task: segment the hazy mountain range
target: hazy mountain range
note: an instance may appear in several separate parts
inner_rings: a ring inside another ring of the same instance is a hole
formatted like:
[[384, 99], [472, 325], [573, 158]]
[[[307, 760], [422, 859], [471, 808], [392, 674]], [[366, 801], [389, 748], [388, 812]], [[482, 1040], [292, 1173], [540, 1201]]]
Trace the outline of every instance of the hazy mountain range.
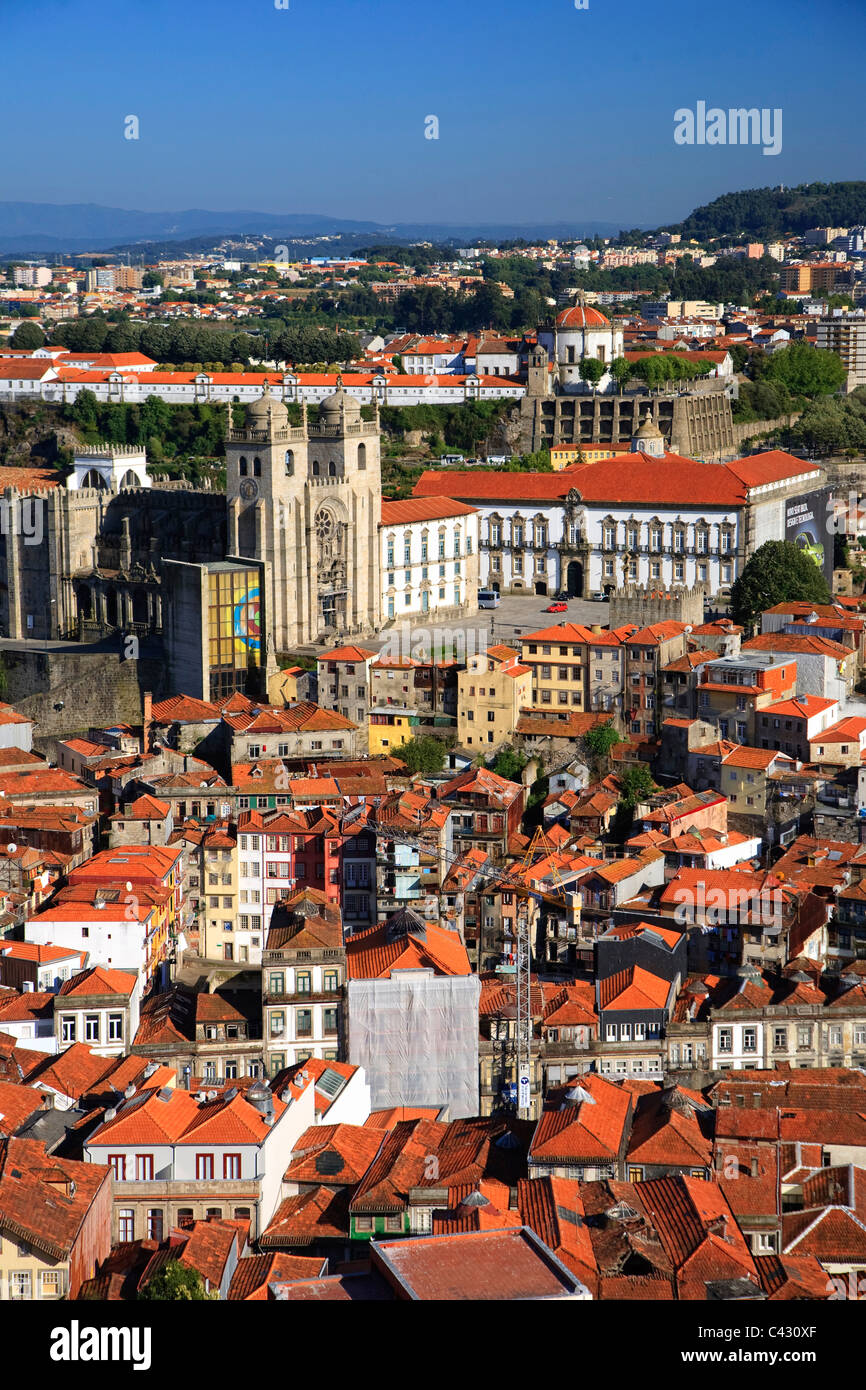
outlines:
[[447, 241], [453, 240], [567, 238], [596, 235], [616, 236], [621, 225], [606, 221], [461, 224], [415, 223], [386, 224], [307, 213], [279, 214], [244, 210], [223, 212], [195, 209], [172, 212], [147, 212], [88, 204], [56, 204], [0, 201], [0, 253], [22, 255], [109, 249], [123, 243], [184, 241], [195, 238], [218, 239], [225, 236], [254, 235], [291, 238], [330, 235], [360, 235], [375, 239]]

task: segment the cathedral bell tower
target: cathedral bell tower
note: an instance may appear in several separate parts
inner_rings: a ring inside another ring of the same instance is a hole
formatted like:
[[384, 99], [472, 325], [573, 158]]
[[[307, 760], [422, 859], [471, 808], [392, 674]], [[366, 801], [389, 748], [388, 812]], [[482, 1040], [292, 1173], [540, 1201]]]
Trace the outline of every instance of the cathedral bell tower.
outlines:
[[287, 407], [268, 390], [247, 408], [244, 429], [229, 427], [226, 440], [226, 457], [229, 551], [235, 556], [266, 561], [269, 567], [268, 650], [274, 654], [335, 637], [373, 633], [380, 624], [380, 579], [378, 531], [381, 515], [380, 439], [377, 410], [373, 422], [363, 421], [359, 404], [345, 392], [339, 377], [336, 392], [321, 403], [317, 421], [300, 425], [290, 426]]

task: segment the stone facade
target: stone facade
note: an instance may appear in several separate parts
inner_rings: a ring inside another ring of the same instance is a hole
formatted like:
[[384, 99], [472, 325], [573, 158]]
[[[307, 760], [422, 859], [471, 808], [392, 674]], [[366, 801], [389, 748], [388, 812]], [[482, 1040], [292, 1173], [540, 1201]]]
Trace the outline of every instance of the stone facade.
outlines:
[[704, 589], [698, 586], [690, 588], [682, 587], [666, 592], [650, 587], [634, 585], [627, 585], [609, 592], [608, 599], [610, 605], [608, 623], [613, 630], [632, 622], [643, 628], [652, 624], [673, 621], [699, 626], [704, 622]]
[[54, 485], [50, 476], [21, 474], [23, 487], [3, 491], [4, 524], [0, 530], [0, 634], [14, 640], [70, 639], [84, 643], [120, 639], [126, 660], [137, 660], [140, 642], [152, 637], [165, 642], [171, 678], [201, 697], [209, 698], [209, 570], [253, 564], [260, 574], [256, 611], [248, 616], [262, 649], [256, 663], [267, 673], [277, 670], [277, 653], [338, 636], [360, 635], [378, 630], [382, 615], [379, 531], [382, 511], [378, 411], [369, 424], [339, 381], [337, 391], [322, 402], [317, 422], [290, 426], [287, 407], [268, 392], [248, 406], [244, 426], [229, 424], [226, 442], [227, 495], [179, 483], [153, 485], [142, 450], [112, 445], [80, 450], [68, 485]]
[[668, 395], [596, 392], [584, 394], [553, 394], [547, 369], [529, 363], [527, 392], [519, 404], [520, 448], [528, 452], [553, 445], [596, 442], [625, 443], [633, 436], [647, 410], [652, 411], [668, 449], [687, 457], [709, 460], [735, 457], [736, 447], [730, 397], [725, 381], [717, 380], [689, 384], [688, 394]]
[[272, 653], [340, 635], [363, 635], [379, 628], [381, 592], [378, 533], [381, 514], [381, 489], [378, 420], [364, 422], [358, 403], [344, 392], [340, 382], [337, 392], [322, 403], [317, 424], [304, 424], [291, 428], [286, 407], [268, 393], [248, 408], [244, 429], [229, 428], [226, 446], [229, 547], [234, 556], [264, 561], [268, 566], [269, 662]]

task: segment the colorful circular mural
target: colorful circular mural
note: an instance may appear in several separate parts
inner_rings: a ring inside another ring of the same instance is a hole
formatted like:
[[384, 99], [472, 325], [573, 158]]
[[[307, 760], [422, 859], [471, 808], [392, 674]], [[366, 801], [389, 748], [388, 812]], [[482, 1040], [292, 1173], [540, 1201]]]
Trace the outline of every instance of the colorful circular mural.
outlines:
[[260, 590], [256, 588], [248, 591], [245, 597], [236, 604], [234, 610], [234, 622], [233, 627], [235, 638], [251, 650], [260, 651]]

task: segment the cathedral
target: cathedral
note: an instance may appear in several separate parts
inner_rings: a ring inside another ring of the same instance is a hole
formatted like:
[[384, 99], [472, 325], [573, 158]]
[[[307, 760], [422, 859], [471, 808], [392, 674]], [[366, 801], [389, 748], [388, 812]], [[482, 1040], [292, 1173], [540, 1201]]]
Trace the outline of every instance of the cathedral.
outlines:
[[229, 427], [226, 443], [227, 537], [229, 554], [266, 563], [269, 640], [277, 651], [287, 651], [331, 636], [368, 634], [379, 627], [381, 598], [378, 531], [381, 515], [380, 445], [378, 419], [363, 421], [359, 404], [338, 383], [336, 392], [321, 403], [317, 423], [309, 423], [305, 404], [301, 426], [290, 426], [287, 407], [268, 392], [247, 408], [244, 428]]
[[226, 439], [226, 496], [180, 483], [153, 485], [142, 448], [108, 445], [80, 449], [66, 484], [52, 469], [0, 468], [4, 520], [0, 532], [0, 633], [11, 638], [97, 640], [111, 636], [162, 639], [171, 683], [210, 698], [247, 686], [254, 666], [261, 691], [278, 665], [278, 654], [339, 637], [372, 634], [382, 623], [379, 527], [382, 511], [378, 409], [369, 422], [338, 380], [337, 390], [320, 404], [317, 420], [291, 424], [287, 407], [268, 392], [246, 407], [243, 422], [230, 416]]

